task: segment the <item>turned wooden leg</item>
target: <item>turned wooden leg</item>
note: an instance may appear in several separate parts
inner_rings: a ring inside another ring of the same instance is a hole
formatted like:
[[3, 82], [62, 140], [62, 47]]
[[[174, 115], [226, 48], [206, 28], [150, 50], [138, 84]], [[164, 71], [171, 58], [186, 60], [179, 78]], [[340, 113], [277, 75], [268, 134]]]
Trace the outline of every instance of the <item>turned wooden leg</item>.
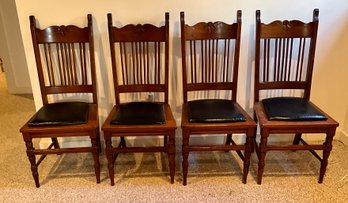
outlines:
[[328, 163], [328, 159], [332, 149], [332, 141], [335, 134], [336, 128], [331, 128], [329, 132], [327, 134], [326, 139], [324, 143], [323, 157], [321, 162], [320, 173], [318, 183], [322, 183], [326, 170]]
[[188, 162], [189, 148], [189, 133], [185, 130], [183, 130], [182, 153], [183, 158], [182, 162], [183, 178], [183, 185], [187, 185], [188, 166]]
[[249, 129], [247, 133], [246, 141], [245, 146], [244, 164], [243, 169], [243, 177], [242, 181], [245, 185], [247, 181], [247, 177], [249, 170], [250, 162], [250, 158], [253, 151], [254, 145], [254, 143], [255, 129]]
[[120, 143], [119, 147], [126, 147], [126, 142], [124, 137], [122, 137], [124, 136], [120, 137]]
[[107, 134], [109, 133], [104, 132], [105, 148], [105, 152], [107, 157], [108, 163], [108, 168], [109, 176], [111, 183], [112, 187], [114, 184], [114, 158], [112, 150], [113, 146], [112, 148], [111, 137]]
[[175, 131], [171, 131], [173, 132], [170, 132], [169, 138], [168, 149], [169, 161], [170, 177], [170, 181], [172, 185], [174, 183], [175, 169], [175, 137]]
[[35, 148], [34, 150], [32, 139], [25, 141], [27, 149], [27, 155], [30, 162], [31, 166], [32, 175], [34, 179], [36, 187], [38, 188], [40, 187], [39, 178], [38, 169], [38, 165], [36, 163], [36, 158], [34, 152]]
[[[225, 145], [230, 145], [232, 141], [232, 134], [227, 134]], [[227, 149], [225, 152], [229, 152]]]
[[52, 137], [51, 140], [55, 149], [59, 149], [60, 147], [59, 143], [57, 139], [58, 138]]
[[264, 170], [265, 162], [265, 158], [267, 150], [267, 141], [269, 134], [268, 130], [266, 129], [261, 129], [261, 140], [259, 148], [259, 152], [258, 159], [259, 157], [258, 168], [258, 173], [257, 184], [261, 184], [262, 180], [262, 178]]
[[232, 134], [227, 134], [225, 145], [230, 145], [232, 140]]
[[102, 149], [100, 137], [99, 126], [98, 129], [96, 131], [97, 136], [97, 140], [98, 152], [101, 153], [102, 151]]
[[166, 136], [164, 136], [163, 144], [165, 144], [162, 146], [166, 147], [168, 143], [168, 137]]
[[297, 133], [297, 135], [296, 133], [293, 141], [293, 145], [298, 145], [300, 142], [302, 134], [301, 133]]
[[94, 136], [90, 136], [91, 140], [92, 148], [92, 152], [94, 161], [94, 165], [96, 178], [97, 183], [100, 183], [100, 170], [99, 153], [99, 148], [98, 137], [97, 135], [92, 135]]

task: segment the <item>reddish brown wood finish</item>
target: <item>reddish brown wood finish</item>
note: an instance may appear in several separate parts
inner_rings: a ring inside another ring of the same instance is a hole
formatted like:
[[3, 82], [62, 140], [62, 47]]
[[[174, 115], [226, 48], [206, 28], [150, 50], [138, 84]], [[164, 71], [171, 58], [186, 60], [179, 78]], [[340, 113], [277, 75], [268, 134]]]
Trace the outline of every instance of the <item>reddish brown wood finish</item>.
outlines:
[[[20, 130], [23, 136], [27, 149], [27, 153], [31, 166], [32, 174], [35, 181], [36, 187], [40, 187], [38, 172], [38, 166], [47, 154], [78, 153], [85, 152], [89, 152], [93, 154], [95, 171], [97, 183], [100, 183], [100, 171], [99, 154], [101, 150], [100, 145], [97, 98], [96, 86], [93, 36], [92, 17], [89, 13], [87, 17], [88, 23], [88, 27], [80, 28], [72, 25], [66, 26], [51, 26], [41, 30], [36, 25], [36, 20], [34, 16], [30, 16], [30, 22], [33, 44], [42, 98], [43, 104], [49, 104], [48, 96], [69, 93], [85, 93], [91, 95], [92, 101], [89, 105], [89, 115], [87, 124], [63, 126], [43, 126], [37, 127], [29, 126], [27, 122]], [[60, 148], [56, 137], [77, 137], [79, 136], [89, 136], [91, 140], [91, 147]], [[35, 138], [52, 138], [52, 143], [48, 149], [35, 149], [31, 140]], [[42, 155], [36, 163], [36, 155]]]
[[[206, 90], [204, 91], [213, 90], [214, 91], [227, 90], [231, 91], [231, 100], [236, 101], [237, 84], [240, 46], [241, 18], [241, 11], [237, 11], [237, 22], [232, 24], [227, 24], [223, 22], [201, 22], [191, 26], [185, 24], [184, 13], [180, 12], [181, 18], [181, 34], [182, 56], [183, 88], [183, 96], [184, 100], [181, 123], [183, 140], [182, 147], [183, 163], [182, 161], [183, 173], [183, 185], [187, 185], [188, 165], [188, 156], [191, 151], [224, 151], [235, 150], [244, 162], [242, 182], [246, 184], [250, 161], [250, 156], [253, 151], [253, 140], [256, 132], [256, 125], [252, 118], [237, 104], [240, 111], [246, 118], [246, 122], [214, 123], [190, 123], [188, 118], [187, 105], [189, 92]], [[226, 144], [220, 145], [194, 146], [189, 144], [190, 135], [195, 134], [227, 134]], [[246, 134], [246, 141], [244, 145], [237, 145], [232, 139], [232, 133], [241, 133]], [[240, 152], [244, 150], [244, 155]]]
[[[160, 27], [148, 24], [140, 25], [128, 25], [118, 28], [113, 26], [112, 15], [108, 13], [109, 41], [110, 45], [116, 104], [113, 108], [102, 127], [106, 146], [106, 154], [108, 161], [109, 176], [111, 180], [111, 185], [114, 185], [114, 170], [115, 160], [119, 152], [120, 153], [147, 152], [166, 152], [169, 157], [170, 182], [174, 184], [175, 166], [175, 134], [176, 124], [172, 112], [168, 103], [168, 79], [169, 35], [169, 13], [165, 13], [165, 25]], [[133, 93], [135, 92], [158, 92], [163, 94], [166, 119], [166, 123], [157, 125], [111, 125], [110, 122], [114, 116], [120, 103], [120, 94]], [[124, 138], [128, 136], [164, 136], [164, 146], [158, 147], [127, 147]], [[120, 142], [119, 146], [112, 146], [112, 137], [120, 137]], [[118, 44], [120, 49], [118, 54], [115, 49]], [[116, 63], [118, 58], [121, 63]], [[115, 64], [121, 64], [119, 67]]]
[[[260, 102], [260, 90], [283, 89], [294, 89], [303, 90], [303, 97], [309, 100], [310, 94], [316, 43], [318, 24], [318, 16], [319, 12], [316, 8], [313, 13], [313, 22], [305, 23], [296, 20], [292, 21], [275, 21], [269, 24], [261, 23], [260, 15], [260, 11], [256, 11], [256, 36], [255, 59], [255, 99], [254, 109], [255, 117], [260, 125], [261, 140], [257, 150], [259, 160], [258, 167], [258, 176], [257, 183], [261, 184], [265, 163], [266, 152], [272, 150], [308, 150], [321, 161], [320, 173], [318, 182], [322, 183], [332, 146], [332, 141], [338, 123], [327, 115], [328, 120], [324, 121], [269, 121], [263, 107], [262, 102]], [[270, 145], [267, 143], [268, 137], [272, 134], [291, 134], [292, 133], [296, 134], [292, 145]], [[323, 144], [318, 145], [309, 144], [301, 138], [302, 133], [322, 133], [326, 134], [326, 138]], [[313, 150], [322, 150], [323, 154], [322, 158]], [[304, 145], [298, 145], [301, 141]], [[273, 45], [270, 44], [273, 40]]]

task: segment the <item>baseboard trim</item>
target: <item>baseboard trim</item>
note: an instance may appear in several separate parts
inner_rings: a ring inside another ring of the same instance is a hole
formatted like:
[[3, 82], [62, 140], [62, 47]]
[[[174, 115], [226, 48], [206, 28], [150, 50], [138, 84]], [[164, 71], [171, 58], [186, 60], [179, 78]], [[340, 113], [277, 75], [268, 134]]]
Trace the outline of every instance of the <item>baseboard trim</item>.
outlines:
[[340, 131], [339, 133], [338, 131], [338, 138], [337, 139], [344, 143], [347, 147], [348, 145], [348, 133], [344, 131]]

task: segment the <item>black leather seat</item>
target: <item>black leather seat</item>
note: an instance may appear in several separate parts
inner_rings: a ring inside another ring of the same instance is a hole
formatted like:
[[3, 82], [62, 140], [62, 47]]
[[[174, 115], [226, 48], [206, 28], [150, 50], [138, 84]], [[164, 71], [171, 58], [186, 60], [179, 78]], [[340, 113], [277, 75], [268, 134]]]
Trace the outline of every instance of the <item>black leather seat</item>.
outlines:
[[118, 109], [114, 117], [111, 121], [110, 123], [112, 124], [135, 125], [139, 125], [160, 124], [164, 124], [165, 122], [165, 115], [164, 110], [163, 103], [155, 102], [130, 102], [128, 103], [123, 103], [118, 106]]
[[228, 122], [232, 122], [245, 121], [246, 119], [240, 111], [235, 107], [235, 103], [231, 100], [217, 99], [205, 99], [201, 100], [193, 100], [188, 102], [188, 112], [189, 122], [204, 123], [211, 123]]
[[269, 98], [262, 100], [264, 108], [269, 120], [290, 120], [294, 121], [309, 120], [327, 120], [327, 117], [313, 105], [310, 101], [303, 98], [289, 97], [277, 97], [273, 98]]
[[45, 105], [32, 117], [28, 124], [30, 126], [49, 126], [72, 125], [83, 124], [87, 123], [88, 119], [89, 105], [88, 103], [80, 102], [64, 102], [60, 103], [53, 103]]

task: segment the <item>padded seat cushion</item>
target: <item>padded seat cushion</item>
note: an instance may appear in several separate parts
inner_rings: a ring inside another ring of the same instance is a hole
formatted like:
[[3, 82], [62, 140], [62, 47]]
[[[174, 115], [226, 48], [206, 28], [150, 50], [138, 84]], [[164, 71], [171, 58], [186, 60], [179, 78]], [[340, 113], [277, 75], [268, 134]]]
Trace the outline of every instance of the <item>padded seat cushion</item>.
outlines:
[[84, 102], [63, 102], [61, 103], [53, 103], [45, 105], [35, 114], [28, 124], [30, 126], [58, 126], [69, 125], [86, 124], [88, 120], [89, 108], [89, 104]]
[[290, 97], [276, 97], [274, 98], [270, 98], [262, 100], [263, 105], [269, 120], [285, 120], [294, 121], [315, 120], [325, 120], [328, 118], [320, 112], [311, 102], [307, 100], [302, 98]]
[[188, 102], [188, 114], [189, 122], [198, 123], [209, 123], [234, 122], [245, 121], [246, 119], [236, 107], [234, 102], [230, 100], [216, 99], [206, 99], [202, 100], [194, 100]]
[[131, 102], [129, 103], [123, 103], [119, 105], [118, 110], [115, 115], [113, 119], [111, 120], [111, 124], [137, 125], [165, 124], [165, 115], [163, 103], [153, 102]]

